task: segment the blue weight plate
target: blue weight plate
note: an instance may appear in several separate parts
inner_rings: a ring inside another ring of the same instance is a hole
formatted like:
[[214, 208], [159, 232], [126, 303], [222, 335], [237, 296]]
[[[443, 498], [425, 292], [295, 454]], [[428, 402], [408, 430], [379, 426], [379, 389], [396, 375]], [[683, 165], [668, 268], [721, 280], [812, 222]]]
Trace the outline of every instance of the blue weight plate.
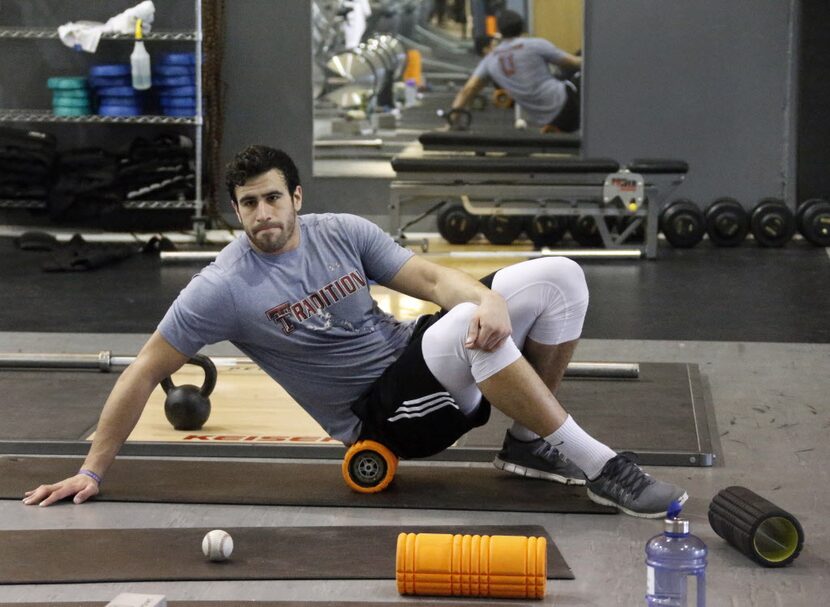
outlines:
[[195, 65], [195, 53], [162, 53], [159, 58], [158, 62], [162, 65]]
[[84, 88], [85, 89], [53, 89], [53, 99], [89, 99], [90, 94], [88, 89]]
[[85, 116], [91, 114], [91, 108], [87, 107], [85, 108], [67, 108], [57, 107], [53, 109], [53, 116]]
[[196, 102], [195, 98], [191, 97], [160, 97], [160, 102], [163, 107], [191, 107], [195, 108]]
[[143, 105], [143, 99], [132, 96], [111, 96], [100, 96], [99, 101], [101, 105], [118, 106], [134, 106], [139, 107]]
[[195, 76], [195, 66], [171, 65], [162, 65], [155, 65], [152, 70], [154, 74], [162, 77], [181, 76]]
[[84, 108], [89, 109], [91, 104], [89, 99], [75, 98], [53, 98], [53, 108], [61, 107], [62, 108]]
[[47, 88], [55, 90], [70, 90], [85, 89], [87, 86], [87, 78], [82, 76], [72, 77], [50, 77], [47, 81]]
[[160, 97], [195, 97], [196, 93], [196, 86], [180, 86], [178, 87], [156, 87], [156, 90]]
[[140, 91], [135, 89], [131, 86], [114, 86], [112, 87], [104, 87], [98, 88], [96, 92], [100, 96], [130, 96], [145, 95], [147, 91]]
[[133, 105], [101, 105], [98, 110], [98, 114], [104, 116], [137, 116], [142, 114], [142, 110], [140, 107]]
[[89, 71], [90, 75], [98, 77], [102, 76], [106, 77], [121, 76], [127, 76], [131, 75], [131, 68], [130, 64], [103, 64], [101, 65], [95, 65], [91, 66]]
[[174, 76], [170, 77], [153, 77], [152, 82], [154, 86], [171, 86], [175, 87], [182, 86], [195, 86], [195, 79], [189, 76]]
[[90, 77], [89, 80], [90, 86], [97, 89], [99, 88], [114, 87], [132, 87], [132, 81], [131, 76], [125, 77], [103, 77], [98, 76], [94, 77]]
[[195, 108], [162, 108], [163, 115], [173, 117], [193, 117], [195, 114]]

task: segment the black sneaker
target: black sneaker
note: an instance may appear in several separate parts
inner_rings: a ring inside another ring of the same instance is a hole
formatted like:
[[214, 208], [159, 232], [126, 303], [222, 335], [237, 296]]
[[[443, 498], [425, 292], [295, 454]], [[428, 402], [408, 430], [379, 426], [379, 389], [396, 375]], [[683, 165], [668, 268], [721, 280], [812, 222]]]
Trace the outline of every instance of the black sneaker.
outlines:
[[583, 472], [573, 463], [567, 459], [553, 446], [542, 438], [538, 438], [530, 441], [522, 441], [515, 438], [508, 431], [505, 436], [503, 447], [493, 461], [495, 467], [504, 471], [527, 477], [543, 479], [570, 485], [585, 485], [587, 480]]
[[676, 501], [681, 505], [687, 500], [688, 496], [685, 490], [673, 484], [657, 480], [641, 470], [626, 454], [619, 454], [606, 463], [596, 480], [588, 480], [587, 493], [590, 499], [599, 504], [613, 506], [632, 516], [644, 518], [665, 518], [671, 502]]

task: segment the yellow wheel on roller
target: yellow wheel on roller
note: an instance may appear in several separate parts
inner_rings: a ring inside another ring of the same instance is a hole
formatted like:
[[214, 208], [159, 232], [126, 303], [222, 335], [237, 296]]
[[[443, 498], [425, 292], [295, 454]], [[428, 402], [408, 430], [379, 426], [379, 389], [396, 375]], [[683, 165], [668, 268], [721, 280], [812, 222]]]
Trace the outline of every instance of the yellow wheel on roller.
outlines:
[[355, 442], [347, 451], [341, 467], [341, 471], [346, 484], [353, 490], [360, 493], [376, 493], [384, 490], [393, 480], [397, 467], [398, 457], [383, 445], [375, 441], [369, 440]]

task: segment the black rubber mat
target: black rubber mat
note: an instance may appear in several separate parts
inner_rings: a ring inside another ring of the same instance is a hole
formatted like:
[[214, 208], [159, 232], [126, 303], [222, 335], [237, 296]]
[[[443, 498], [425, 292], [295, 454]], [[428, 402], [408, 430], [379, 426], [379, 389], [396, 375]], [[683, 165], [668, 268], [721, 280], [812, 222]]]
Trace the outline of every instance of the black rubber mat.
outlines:
[[[558, 394], [564, 405], [585, 429], [616, 449], [637, 453], [642, 463], [650, 465], [711, 465], [716, 448], [716, 433], [710, 425], [708, 401], [696, 365], [641, 363], [639, 380], [566, 379]], [[68, 372], [0, 371], [4, 401], [4, 423], [0, 430], [0, 452], [45, 455], [78, 455], [87, 453], [89, 445], [84, 439], [97, 421], [102, 405], [118, 375], [92, 371]], [[329, 446], [314, 454], [306, 454], [307, 445], [277, 444], [232, 444], [208, 441], [203, 443], [127, 443], [122, 453], [129, 456], [144, 455], [170, 457], [176, 456], [342, 458], [343, 450]], [[456, 446], [432, 459], [455, 461], [489, 461], [501, 445], [505, 431], [513, 422], [495, 409], [489, 423], [461, 438]], [[29, 440], [28, 450], [21, 450], [22, 441]]]
[[[399, 468], [391, 486], [381, 493], [370, 495], [355, 493], [347, 487], [341, 475], [339, 463], [282, 463], [235, 461], [204, 461], [119, 458], [113, 465], [104, 481], [103, 490], [97, 499], [109, 501], [224, 504], [397, 508], [528, 512], [589, 513], [613, 513], [617, 510], [589, 501], [584, 488], [520, 477], [497, 470], [490, 466], [431, 466], [406, 463]], [[24, 492], [42, 483], [54, 482], [76, 473], [83, 460], [72, 458], [0, 457], [0, 498], [21, 499]]]
[[3, 422], [0, 426], [0, 440], [80, 440], [88, 436], [96, 424], [106, 399], [118, 378], [119, 373], [103, 373], [96, 371], [17, 370], [0, 370], [0, 392], [3, 396]]
[[[673, 249], [662, 242], [657, 262], [609, 260], [581, 260], [592, 296], [583, 332], [583, 338], [608, 339], [742, 341], [767, 342], [830, 343], [830, 323], [816, 303], [830, 300], [830, 282], [826, 278], [830, 261], [825, 250], [795, 240], [782, 249], [762, 249], [749, 240], [737, 248], [715, 248], [705, 241], [693, 249]], [[114, 266], [90, 272], [56, 274], [40, 272], [40, 264], [46, 254], [16, 250], [10, 238], [0, 238], [0, 331], [108, 332], [151, 333], [175, 297], [200, 266], [184, 264], [163, 266], [156, 257], [136, 256]], [[767, 285], [763, 297], [758, 297], [758, 285]]]
[[[715, 452], [712, 429], [707, 418], [706, 396], [702, 387], [697, 364], [640, 363], [640, 378], [635, 380], [566, 379], [561, 385], [557, 397], [583, 428], [599, 440], [620, 451], [629, 451], [639, 454], [641, 463], [655, 465], [700, 465], [700, 459]], [[461, 438], [457, 444], [462, 447], [500, 447], [506, 430], [513, 422], [503, 414], [494, 409], [490, 422]]]
[[202, 554], [201, 541], [210, 528], [96, 530], [92, 529], [0, 531], [0, 545], [5, 546], [0, 556], [0, 579], [6, 584], [20, 584], [222, 580], [331, 579], [395, 579], [396, 539], [401, 532], [451, 533], [455, 534], [543, 536], [547, 538], [548, 579], [574, 579], [573, 573], [545, 529], [539, 526], [369, 526], [325, 527], [249, 527], [224, 529], [233, 537], [234, 549], [230, 559], [220, 563], [211, 562]]

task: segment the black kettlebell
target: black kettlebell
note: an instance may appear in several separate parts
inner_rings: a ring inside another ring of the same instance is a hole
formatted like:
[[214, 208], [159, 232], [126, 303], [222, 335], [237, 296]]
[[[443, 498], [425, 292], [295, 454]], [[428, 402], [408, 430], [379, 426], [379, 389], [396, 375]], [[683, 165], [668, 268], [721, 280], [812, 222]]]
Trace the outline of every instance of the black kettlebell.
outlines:
[[205, 379], [201, 387], [190, 385], [175, 386], [169, 376], [160, 383], [166, 395], [165, 404], [165, 414], [168, 420], [176, 430], [199, 430], [207, 420], [210, 414], [211, 406], [209, 396], [215, 387], [217, 376], [216, 368], [211, 359], [206, 356], [198, 354], [188, 360], [188, 364], [192, 364], [201, 367], [205, 373]]

